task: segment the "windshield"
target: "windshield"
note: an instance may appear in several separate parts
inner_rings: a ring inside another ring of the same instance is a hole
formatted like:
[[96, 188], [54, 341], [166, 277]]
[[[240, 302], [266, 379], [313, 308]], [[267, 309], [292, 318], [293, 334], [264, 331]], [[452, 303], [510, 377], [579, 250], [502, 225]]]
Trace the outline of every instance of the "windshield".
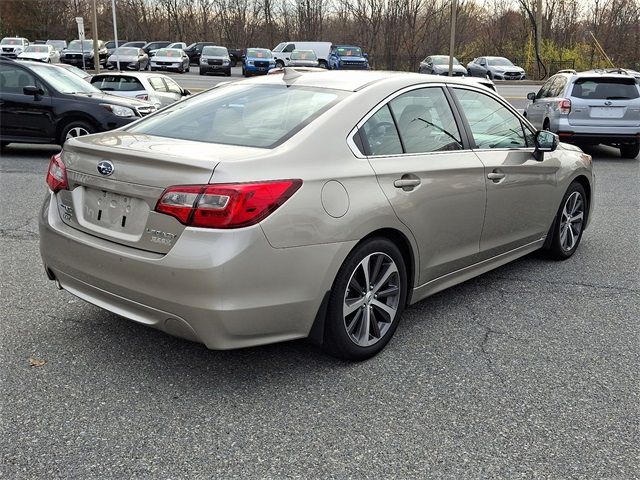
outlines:
[[167, 48], [172, 48], [183, 49], [187, 46], [184, 43], [180, 42], [169, 44]]
[[496, 66], [514, 66], [512, 62], [505, 58], [501, 57], [496, 57], [492, 58], [488, 58], [487, 60], [487, 64], [489, 65]]
[[279, 52], [282, 51], [282, 48], [283, 50], [287, 43], [288, 42], [283, 42], [279, 44], [271, 51], [275, 52]]
[[283, 85], [244, 85], [238, 83], [227, 85], [176, 103], [145, 121], [130, 127], [128, 131], [156, 136], [212, 143], [265, 148], [272, 148], [285, 141], [346, 96], [348, 92], [335, 90]]
[[119, 47], [121, 48], [117, 48], [114, 52], [114, 55], [129, 56], [138, 56], [139, 49], [137, 48], [125, 47]]
[[82, 41], [78, 40], [72, 40], [68, 46], [68, 50], [73, 51], [79, 51], [83, 50], [85, 51], [89, 51], [93, 49], [93, 41], [91, 40], [86, 40]]
[[44, 45], [37, 45], [33, 46], [29, 46], [25, 48], [25, 53], [32, 53], [30, 52], [37, 53], [48, 53], [49, 49], [48, 46]]
[[89, 83], [77, 76], [61, 68], [55, 68], [43, 65], [34, 65], [30, 68], [41, 77], [56, 90], [61, 93], [71, 94], [72, 93], [101, 93], [98, 89]]
[[571, 95], [576, 98], [606, 100], [620, 100], [635, 99], [640, 97], [640, 93], [635, 81], [633, 78], [579, 78], [574, 84]]
[[171, 42], [153, 42], [146, 45], [145, 48], [149, 50], [154, 49], [164, 48], [168, 46]]
[[223, 57], [228, 56], [228, 52], [226, 48], [222, 47], [205, 46], [202, 51], [202, 55], [209, 56], [214, 56]]
[[358, 47], [338, 47], [337, 50], [337, 54], [340, 56], [362, 56], [362, 50]]
[[164, 57], [181, 58], [182, 56], [182, 52], [181, 50], [173, 49], [161, 49], [156, 52], [156, 57]]
[[314, 51], [308, 50], [304, 50], [302, 51], [296, 51], [292, 52], [291, 56], [291, 60], [317, 60], [317, 57]]
[[249, 48], [246, 52], [246, 57], [249, 58], [263, 58], [268, 59], [273, 58], [272, 53], [271, 51], [267, 49], [263, 49]]
[[[449, 56], [433, 56], [432, 58], [431, 56], [432, 62], [433, 64], [438, 65], [448, 65], [449, 63]], [[453, 64], [456, 65], [460, 65], [459, 61], [454, 57], [453, 60]]]
[[22, 41], [21, 39], [11, 38], [5, 38], [0, 41], [1, 46], [2, 45], [22, 45]]
[[48, 46], [49, 45], [53, 46], [54, 48], [59, 50], [62, 49], [66, 48], [66, 42], [61, 40], [49, 40], [46, 42]]
[[83, 70], [77, 67], [71, 65], [65, 64], [59, 64], [58, 66], [61, 68], [66, 70], [79, 77], [83, 79], [89, 76], [89, 74]]

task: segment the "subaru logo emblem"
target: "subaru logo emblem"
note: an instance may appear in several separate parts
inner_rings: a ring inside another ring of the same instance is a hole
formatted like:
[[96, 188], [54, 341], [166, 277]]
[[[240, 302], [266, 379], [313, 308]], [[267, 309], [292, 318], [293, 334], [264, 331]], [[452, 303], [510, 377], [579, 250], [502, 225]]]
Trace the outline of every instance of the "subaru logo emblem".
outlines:
[[114, 170], [114, 166], [110, 161], [104, 160], [100, 162], [99, 162], [97, 166], [97, 169], [99, 173], [103, 175], [108, 176], [112, 174]]
[[603, 103], [607, 106], [611, 106], [612, 104], [612, 102], [610, 101], [606, 101]]

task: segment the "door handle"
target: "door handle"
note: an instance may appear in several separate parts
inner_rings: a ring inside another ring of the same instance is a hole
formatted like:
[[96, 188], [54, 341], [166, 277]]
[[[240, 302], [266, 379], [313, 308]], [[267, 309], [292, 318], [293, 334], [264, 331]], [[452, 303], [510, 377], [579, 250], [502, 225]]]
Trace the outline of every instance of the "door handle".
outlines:
[[505, 174], [501, 172], [495, 172], [495, 171], [488, 174], [487, 173], [487, 178], [495, 182], [497, 182], [505, 178]]
[[394, 187], [398, 188], [402, 188], [403, 190], [408, 191], [420, 185], [421, 182], [420, 179], [414, 176], [405, 175], [400, 179], [394, 180]]

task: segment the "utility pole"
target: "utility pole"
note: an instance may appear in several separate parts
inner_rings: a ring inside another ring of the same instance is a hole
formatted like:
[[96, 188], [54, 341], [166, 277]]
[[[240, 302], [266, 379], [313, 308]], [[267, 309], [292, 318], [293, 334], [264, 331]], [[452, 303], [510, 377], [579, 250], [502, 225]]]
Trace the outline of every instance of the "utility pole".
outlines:
[[96, 73], [100, 73], [100, 61], [98, 43], [98, 39], [97, 16], [97, 0], [93, 0], [93, 40], [94, 62], [94, 68], [96, 71]]
[[453, 62], [455, 51], [455, 35], [456, 31], [457, 9], [457, 0], [452, 0], [451, 9], [451, 21], [450, 44], [449, 66], [448, 75], [453, 77]]
[[537, 0], [536, 9], [536, 39], [535, 37], [536, 44], [535, 48], [536, 52], [536, 59], [538, 72], [538, 76], [541, 77], [542, 74], [541, 69], [541, 48], [543, 29], [543, 4], [542, 0]]
[[120, 71], [120, 66], [118, 50], [119, 50], [119, 46], [117, 30], [116, 15], [116, 7], [115, 0], [112, 0], [112, 11], [113, 21], [114, 37], [115, 45], [116, 51], [115, 49], [116, 56], [117, 70]]

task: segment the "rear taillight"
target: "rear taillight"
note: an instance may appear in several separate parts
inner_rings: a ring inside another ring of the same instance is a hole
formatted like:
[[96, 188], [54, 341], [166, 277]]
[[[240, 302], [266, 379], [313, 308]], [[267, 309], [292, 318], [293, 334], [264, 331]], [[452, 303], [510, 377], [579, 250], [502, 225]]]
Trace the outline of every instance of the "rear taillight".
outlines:
[[244, 227], [258, 223], [272, 213], [294, 194], [302, 184], [302, 180], [296, 179], [263, 182], [230, 184], [220, 184], [196, 186], [191, 185], [170, 187], [165, 190], [156, 206], [155, 211], [173, 216], [185, 225], [194, 227], [227, 229]]
[[50, 162], [47, 174], [46, 181], [47, 184], [53, 193], [69, 188], [68, 187], [66, 168], [61, 159], [61, 154], [59, 153], [52, 156]]
[[563, 99], [558, 102], [558, 108], [561, 114], [569, 114], [571, 111], [571, 101], [568, 99]]
[[139, 94], [134, 97], [137, 99], [148, 101], [149, 99], [149, 98], [148, 94]]

